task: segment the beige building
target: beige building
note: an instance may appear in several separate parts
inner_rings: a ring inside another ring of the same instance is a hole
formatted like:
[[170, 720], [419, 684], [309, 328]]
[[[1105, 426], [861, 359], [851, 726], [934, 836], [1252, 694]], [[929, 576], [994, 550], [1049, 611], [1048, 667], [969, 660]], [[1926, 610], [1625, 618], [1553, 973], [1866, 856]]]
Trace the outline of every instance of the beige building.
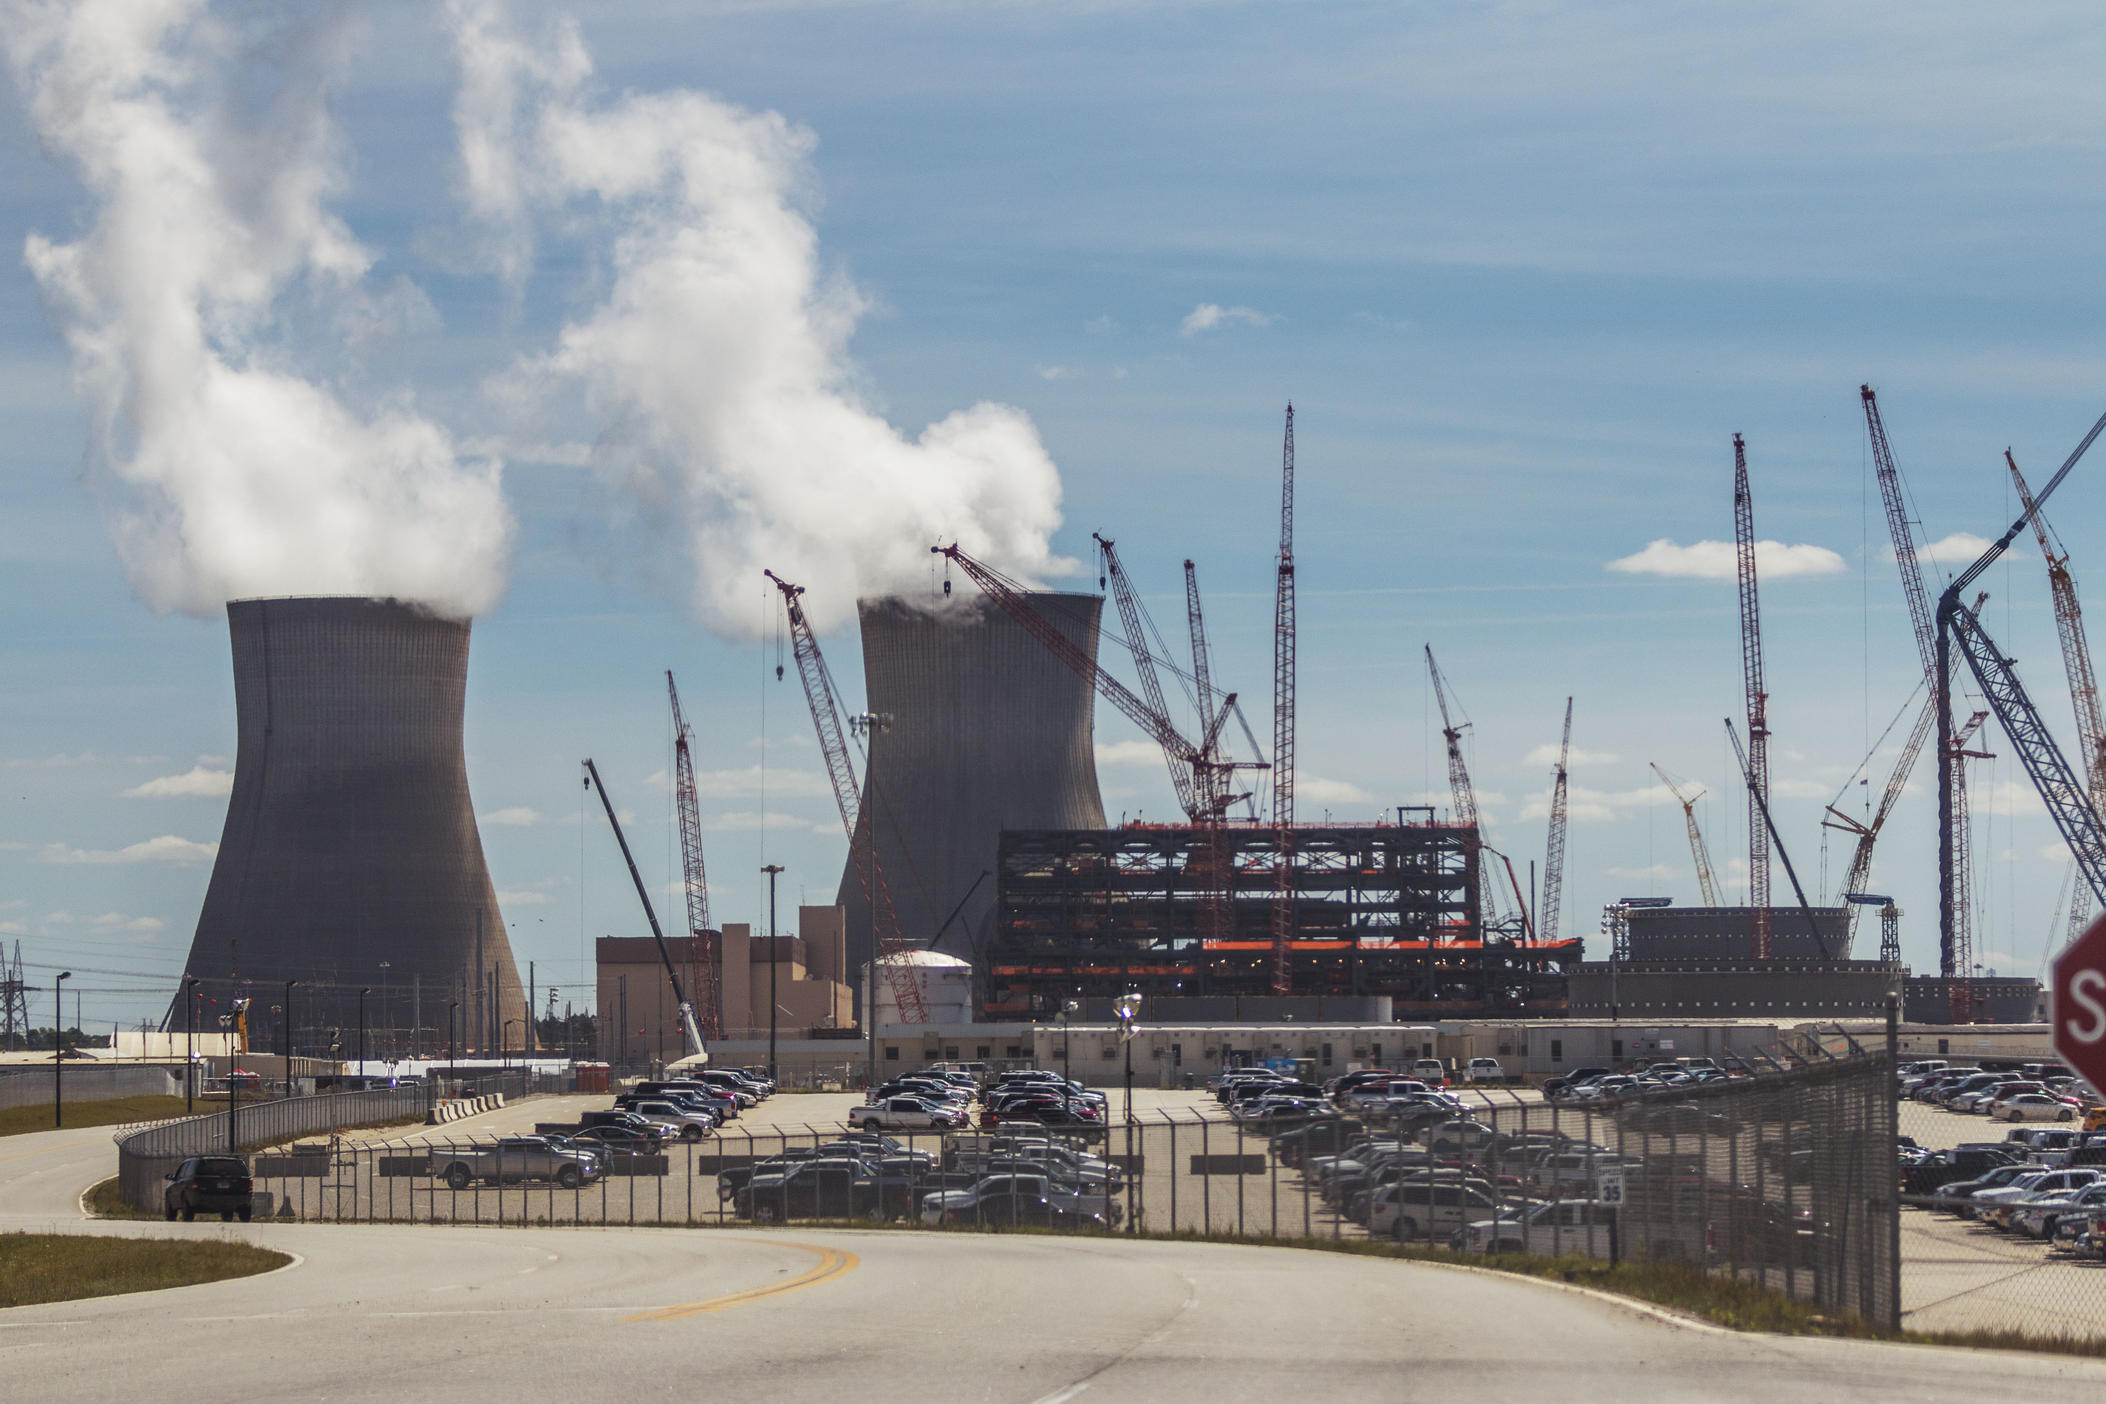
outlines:
[[[767, 1038], [772, 980], [778, 1038], [810, 1038], [815, 1031], [853, 1028], [853, 995], [845, 977], [845, 912], [838, 906], [800, 906], [797, 933], [755, 937], [749, 924], [727, 924], [722, 931], [722, 967], [719, 984], [724, 1039]], [[600, 1056], [620, 1066], [669, 1061], [684, 1052], [676, 1005], [653, 939], [608, 937], [596, 941]], [[693, 949], [691, 938], [668, 938], [672, 958], [685, 983]]]

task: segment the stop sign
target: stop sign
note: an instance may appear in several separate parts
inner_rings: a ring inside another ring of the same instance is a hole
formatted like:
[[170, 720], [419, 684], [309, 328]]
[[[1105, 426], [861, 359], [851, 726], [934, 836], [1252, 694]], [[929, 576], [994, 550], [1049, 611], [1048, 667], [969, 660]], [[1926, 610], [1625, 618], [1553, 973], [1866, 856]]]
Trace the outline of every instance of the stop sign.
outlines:
[[2051, 1010], [2055, 1049], [2060, 1058], [2096, 1091], [2106, 1092], [2106, 916], [2099, 918], [2057, 958], [2053, 967]]

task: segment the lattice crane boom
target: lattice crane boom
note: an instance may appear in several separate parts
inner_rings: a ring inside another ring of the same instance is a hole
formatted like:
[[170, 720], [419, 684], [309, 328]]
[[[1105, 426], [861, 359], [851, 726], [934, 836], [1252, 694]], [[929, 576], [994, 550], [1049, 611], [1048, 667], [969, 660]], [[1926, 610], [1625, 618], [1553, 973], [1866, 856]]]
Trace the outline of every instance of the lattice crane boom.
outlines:
[[1573, 701], [1568, 695], [1565, 711], [1563, 733], [1551, 798], [1540, 926], [1545, 939], [1557, 940], [1567, 829], [1569, 755]]
[[1275, 872], [1272, 917], [1272, 993], [1283, 996], [1292, 993], [1291, 951], [1295, 925], [1295, 840], [1296, 695], [1296, 581], [1293, 551], [1295, 458], [1292, 402], [1286, 408], [1282, 463], [1282, 489], [1274, 639], [1273, 821], [1275, 841]]
[[[920, 984], [910, 959], [912, 948], [904, 939], [874, 838], [874, 817], [865, 811], [840, 712], [839, 695], [800, 602], [805, 589], [764, 570], [782, 596], [791, 632], [793, 652], [849, 844], [851, 860], [873, 918], [873, 962], [885, 971], [901, 1019], [910, 1025], [929, 1022]], [[875, 1021], [875, 1008], [865, 1009], [865, 1018]], [[869, 1002], [874, 1005], [874, 978]]]
[[1747, 705], [1749, 812], [1749, 884], [1753, 957], [1761, 961], [1771, 956], [1770, 845], [1765, 820], [1769, 787], [1767, 754], [1769, 733], [1766, 717], [1767, 694], [1764, 680], [1752, 501], [1743, 438], [1738, 432], [1734, 436], [1734, 507], [1745, 699]]
[[718, 970], [722, 961], [717, 937], [711, 922], [697, 785], [692, 758], [692, 729], [685, 721], [672, 672], [666, 674], [675, 738], [676, 807], [681, 830], [684, 886], [690, 942], [690, 984], [701, 1032], [706, 1039], [722, 1037]]
[[1442, 722], [1442, 732], [1445, 742], [1452, 803], [1457, 824], [1466, 830], [1464, 841], [1472, 865], [1478, 873], [1481, 905], [1480, 924], [1487, 923], [1497, 918], [1496, 880], [1489, 865], [1483, 862], [1482, 854], [1489, 846], [1483, 831], [1481, 818], [1461, 741], [1462, 727], [1455, 724], [1449, 710], [1446, 683], [1428, 644], [1424, 649], [1430, 680]]
[[[2079, 738], [2079, 767], [2087, 778], [2093, 809], [2106, 813], [2106, 720], [2102, 720], [2101, 705], [2073, 577], [2068, 568], [2068, 553], [2057, 554], [2050, 529], [2009, 449], [2004, 454], [2017, 492], [2029, 515], [2046, 563], [2064, 662], [2073, 702]], [[2069, 912], [2069, 939], [2074, 940], [2090, 924], [2092, 908], [2088, 892], [2080, 886], [2073, 892]]]
[[1706, 793], [1700, 789], [1694, 796], [1688, 795], [1654, 762], [1651, 767], [1683, 809], [1689, 841], [1703, 904], [1710, 908], [1720, 904], [1708, 848], [1694, 812], [1695, 803]]
[[[1169, 710], [1147, 640], [1152, 631], [1144, 617], [1143, 606], [1121, 564], [1113, 541], [1093, 533], [1108, 577], [1111, 592], [1124, 629], [1144, 703], [1152, 715], [1168, 718]], [[1185, 744], [1163, 744], [1163, 752], [1180, 808], [1190, 817], [1201, 814], [1210, 796], [1202, 794], [1199, 782], [1203, 777], [1195, 773], [1195, 748]], [[1202, 728], [1207, 723], [1202, 713]]]

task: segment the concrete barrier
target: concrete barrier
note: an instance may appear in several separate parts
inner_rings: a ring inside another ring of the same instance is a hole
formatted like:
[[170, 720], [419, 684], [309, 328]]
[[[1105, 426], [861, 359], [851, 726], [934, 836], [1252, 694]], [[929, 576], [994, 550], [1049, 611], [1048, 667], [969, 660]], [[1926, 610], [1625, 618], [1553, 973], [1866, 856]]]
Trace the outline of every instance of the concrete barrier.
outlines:
[[505, 1096], [501, 1092], [472, 1098], [452, 1099], [439, 1102], [428, 1115], [426, 1125], [441, 1125], [501, 1108], [505, 1105]]

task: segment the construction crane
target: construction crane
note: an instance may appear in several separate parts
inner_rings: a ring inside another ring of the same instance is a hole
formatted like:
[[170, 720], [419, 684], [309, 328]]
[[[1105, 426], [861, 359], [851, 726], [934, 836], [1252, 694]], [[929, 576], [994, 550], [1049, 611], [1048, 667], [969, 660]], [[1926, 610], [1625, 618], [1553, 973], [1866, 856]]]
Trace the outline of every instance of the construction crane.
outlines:
[[1273, 995], [1291, 994], [1291, 944], [1295, 927], [1294, 843], [1296, 640], [1296, 601], [1293, 545], [1295, 464], [1292, 402], [1287, 405], [1283, 448], [1280, 545], [1277, 565], [1274, 664], [1273, 822], [1275, 847], [1275, 869], [1272, 920], [1273, 953], [1271, 986]]
[[[1118, 557], [1114, 542], [1093, 533], [1132, 657], [1142, 698], [1152, 714], [1168, 717], [1168, 707], [1147, 638], [1155, 630]], [[1204, 760], [1189, 746], [1165, 744], [1162, 748], [1180, 808], [1195, 820], [1208, 809], [1212, 795], [1202, 795]], [[1211, 719], [1203, 713], [1200, 725], [1204, 731]]]
[[[1199, 860], [1203, 870], [1199, 887], [1199, 919], [1204, 940], [1217, 943], [1231, 938], [1234, 928], [1234, 886], [1220, 832], [1229, 798], [1223, 785], [1219, 805], [1210, 806], [1202, 825]], [[1203, 727], [1214, 713], [1211, 660], [1194, 560], [1186, 559], [1183, 563], [1186, 591], [1187, 620], [1193, 664], [1194, 702]], [[1229, 709], [1225, 705], [1221, 710], [1224, 717]]]
[[1708, 848], [1694, 813], [1695, 800], [1702, 798], [1705, 792], [1699, 789], [1694, 796], [1688, 795], [1654, 762], [1651, 767], [1684, 810], [1689, 841], [1703, 905], [1716, 908], [1720, 904]]
[[676, 801], [682, 841], [684, 886], [690, 942], [690, 976], [701, 1032], [705, 1038], [722, 1038], [719, 978], [721, 955], [718, 935], [711, 923], [697, 788], [692, 758], [692, 729], [685, 721], [672, 671], [666, 674], [675, 738]]
[[1823, 960], [1832, 957], [1827, 942], [1821, 934], [1810, 904], [1772, 819], [1767, 802], [1767, 796], [1757, 790], [1749, 753], [1743, 746], [1730, 718], [1726, 718], [1725, 727], [1750, 795], [1755, 798], [1759, 822], [1763, 825], [1774, 845], [1792, 886], [1808, 933], [1814, 942]]
[[[1927, 589], [1899, 474], [1874, 391], [1869, 385], [1861, 385], [1861, 397], [1884, 511], [1925, 679], [1931, 690], [1930, 715], [1938, 736], [1941, 842], [1940, 887], [1940, 971], [1950, 990], [1959, 990], [1970, 960], [1971, 869], [1966, 859], [1967, 834], [1947, 835], [1945, 825], [1968, 811], [1966, 761], [1971, 758], [1953, 727], [1950, 705], [1951, 676], [1940, 648], [1939, 633]], [[1855, 855], [1845, 888], [1852, 891], [1869, 876], [1870, 851], [1879, 825], [1858, 826], [1861, 869]], [[1888, 787], [1891, 794], [1904, 784], [1922, 743], [1912, 732], [1913, 747], [1905, 745]]]
[[1464, 830], [1464, 845], [1471, 864], [1479, 875], [1481, 904], [1480, 929], [1496, 920], [1498, 915], [1497, 884], [1491, 867], [1483, 861], [1482, 853], [1488, 846], [1483, 832], [1482, 821], [1461, 743], [1461, 730], [1470, 724], [1456, 725], [1451, 717], [1445, 681], [1428, 644], [1424, 648], [1429, 676], [1442, 721], [1455, 823]]
[[1771, 956], [1769, 832], [1763, 818], [1767, 813], [1768, 782], [1766, 702], [1760, 632], [1758, 589], [1751, 494], [1742, 434], [1733, 434], [1735, 467], [1733, 492], [1744, 680], [1748, 733], [1749, 846], [1752, 955], [1759, 961]]
[[1567, 827], [1569, 745], [1572, 719], [1572, 698], [1568, 696], [1565, 711], [1562, 740], [1554, 778], [1550, 807], [1540, 928], [1548, 940], [1557, 940]]
[[[866, 812], [842, 721], [839, 694], [801, 605], [804, 588], [763, 570], [781, 594], [789, 624], [795, 661], [849, 844], [851, 861], [873, 918], [873, 964], [885, 972], [903, 1023], [927, 1024], [927, 1012], [911, 958], [911, 947], [905, 942], [874, 839], [875, 816]], [[873, 976], [866, 1000], [865, 1018], [875, 1027], [875, 980]]]
[[634, 860], [610, 798], [593, 760], [587, 757], [582, 762], [588, 784], [597, 790], [642, 904], [660, 957], [672, 988], [682, 1029], [689, 1046], [688, 1057], [682, 1061], [707, 1062], [707, 1048], [697, 1021], [695, 1010], [686, 993], [646, 888]]
[[[1956, 646], [2064, 840], [2095, 899], [2106, 901], [2106, 832], [2086, 784], [2064, 758], [2038, 710], [2021, 683], [2012, 664], [1983, 629], [1977, 616], [1960, 606], [1961, 596], [2010, 546], [2102, 432], [2106, 432], [2106, 415], [2102, 415], [2017, 520], [1946, 588], [1938, 600], [1935, 617], [1939, 677], [1944, 679], [1952, 650]], [[1952, 978], [1956, 1005], [1964, 1002], [1971, 1018], [1971, 972], [1953, 943], [1957, 925], [1948, 890], [1940, 896], [1941, 969]], [[1941, 790], [1940, 868], [1949, 871], [1955, 859], [1955, 833], [1950, 790]], [[1951, 689], [1939, 688], [1940, 731], [1951, 729]]]
[[[2089, 782], [2089, 794], [2094, 810], [2106, 813], [2106, 729], [2073, 578], [2068, 569], [2068, 552], [2057, 553], [2049, 524], [2036, 504], [2009, 448], [2005, 458], [2021, 502], [2032, 519], [2032, 525], [2046, 561], [2060, 642], [2073, 702], [2079, 737], [2079, 764]], [[2091, 900], [2081, 886], [2071, 893], [2068, 923], [2069, 940], [2075, 940], [2091, 922]]]

